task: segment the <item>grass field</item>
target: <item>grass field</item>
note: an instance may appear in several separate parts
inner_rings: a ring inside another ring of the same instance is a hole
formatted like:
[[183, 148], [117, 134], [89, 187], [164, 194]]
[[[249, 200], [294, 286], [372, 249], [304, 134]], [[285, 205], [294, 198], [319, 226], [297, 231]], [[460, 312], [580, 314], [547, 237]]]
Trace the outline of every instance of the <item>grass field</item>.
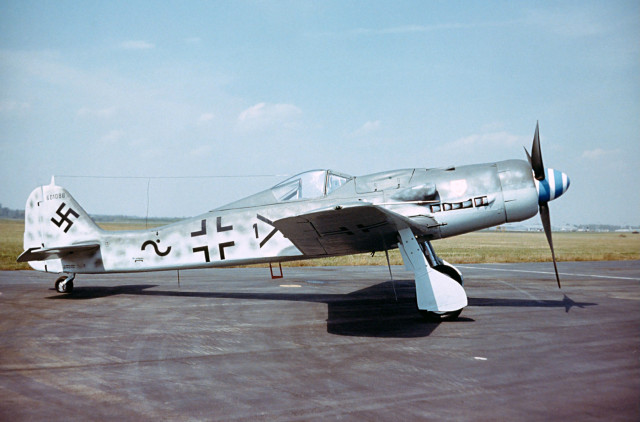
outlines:
[[[488, 232], [475, 232], [468, 234], [433, 242], [434, 248], [441, 257], [454, 264], [467, 263], [500, 263], [550, 261], [550, 254], [544, 233]], [[554, 234], [554, 245], [558, 261], [631, 260], [640, 260], [640, 235], [628, 233], [595, 233], [559, 232]], [[18, 264], [15, 259], [22, 251], [24, 222], [15, 220], [0, 220], [0, 270], [21, 270], [30, 268], [26, 263]], [[375, 265], [386, 265], [385, 253], [377, 253], [373, 258], [369, 254], [291, 262], [282, 265], [293, 266]], [[108, 230], [123, 230], [144, 229], [144, 224], [133, 222], [123, 223], [98, 223], [102, 228]], [[403, 264], [398, 250], [390, 251], [390, 260], [393, 266]]]

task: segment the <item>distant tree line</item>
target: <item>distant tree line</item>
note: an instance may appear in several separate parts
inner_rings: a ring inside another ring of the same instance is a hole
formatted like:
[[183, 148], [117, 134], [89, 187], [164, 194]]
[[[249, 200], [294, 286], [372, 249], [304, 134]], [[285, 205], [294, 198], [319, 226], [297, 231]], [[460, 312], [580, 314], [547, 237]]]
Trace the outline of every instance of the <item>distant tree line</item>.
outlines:
[[0, 218], [11, 219], [24, 219], [25, 215], [25, 214], [24, 210], [15, 210], [4, 207], [0, 203]]
[[630, 230], [637, 229], [639, 226], [633, 226], [629, 225], [623, 226], [616, 225], [598, 224], [587, 224], [585, 225], [578, 225], [574, 226], [579, 230], [592, 231], [607, 231], [626, 230]]

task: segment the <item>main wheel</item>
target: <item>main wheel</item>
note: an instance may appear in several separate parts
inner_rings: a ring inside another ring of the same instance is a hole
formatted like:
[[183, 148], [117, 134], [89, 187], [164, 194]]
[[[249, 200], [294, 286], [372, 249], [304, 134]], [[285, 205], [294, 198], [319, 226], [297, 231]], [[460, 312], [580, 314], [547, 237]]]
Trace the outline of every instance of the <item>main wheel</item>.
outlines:
[[442, 264], [440, 265], [435, 265], [434, 269], [448, 276], [453, 279], [460, 284], [464, 286], [464, 283], [462, 275], [452, 267], [448, 265]]
[[457, 319], [460, 315], [463, 309], [459, 309], [459, 310], [447, 312], [437, 312], [422, 310], [418, 310], [423, 318], [430, 322], [434, 322], [453, 321]]
[[56, 280], [55, 284], [55, 288], [57, 292], [62, 293], [70, 293], [73, 289], [73, 280], [67, 281], [69, 277], [67, 276], [61, 276]]

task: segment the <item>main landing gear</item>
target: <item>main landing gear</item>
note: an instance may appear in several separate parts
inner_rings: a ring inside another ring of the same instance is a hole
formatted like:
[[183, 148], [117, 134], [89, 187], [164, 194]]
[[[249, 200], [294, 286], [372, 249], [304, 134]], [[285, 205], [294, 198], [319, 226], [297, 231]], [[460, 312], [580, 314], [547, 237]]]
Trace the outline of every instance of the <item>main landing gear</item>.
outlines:
[[418, 242], [411, 229], [407, 227], [398, 231], [400, 241], [398, 245], [407, 269], [414, 271], [415, 279], [417, 307], [421, 315], [427, 319], [436, 322], [456, 319], [468, 303], [467, 297], [463, 287], [463, 276], [455, 267], [438, 257], [429, 242]]
[[55, 290], [60, 293], [72, 293], [74, 285], [73, 281], [75, 278], [75, 273], [70, 275], [65, 275], [58, 278], [55, 283]]
[[[429, 264], [433, 269], [447, 276], [457, 282], [460, 286], [464, 286], [464, 279], [462, 273], [455, 267], [437, 256], [430, 242], [420, 243]], [[442, 312], [422, 310], [419, 309], [420, 314], [426, 319], [433, 322], [450, 321], [456, 320], [460, 315], [463, 309], [446, 312]]]

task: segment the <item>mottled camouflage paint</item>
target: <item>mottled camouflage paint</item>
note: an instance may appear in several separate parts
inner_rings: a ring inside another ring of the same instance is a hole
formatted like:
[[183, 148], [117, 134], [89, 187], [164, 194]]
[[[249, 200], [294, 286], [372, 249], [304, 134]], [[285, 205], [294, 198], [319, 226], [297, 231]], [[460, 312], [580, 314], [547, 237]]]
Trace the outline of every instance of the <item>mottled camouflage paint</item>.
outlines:
[[[496, 163], [473, 165], [447, 169], [406, 169], [355, 177], [323, 198], [278, 202], [270, 189], [198, 216], [169, 225], [148, 230], [113, 232], [101, 230], [64, 188], [51, 184], [36, 188], [28, 198], [26, 206], [24, 244], [25, 250], [42, 250], [66, 246], [95, 244], [100, 246], [92, 250], [81, 250], [60, 258], [29, 262], [34, 269], [53, 272], [88, 273], [143, 271], [224, 266], [264, 262], [275, 262], [357, 252], [342, 250], [338, 253], [303, 254], [285, 235], [274, 227], [273, 222], [321, 210], [329, 210], [350, 204], [369, 204], [378, 206], [411, 220], [414, 234], [425, 241], [442, 238], [531, 217], [537, 213], [538, 196], [529, 164], [518, 159]], [[397, 247], [397, 242], [385, 246], [390, 248]]]

